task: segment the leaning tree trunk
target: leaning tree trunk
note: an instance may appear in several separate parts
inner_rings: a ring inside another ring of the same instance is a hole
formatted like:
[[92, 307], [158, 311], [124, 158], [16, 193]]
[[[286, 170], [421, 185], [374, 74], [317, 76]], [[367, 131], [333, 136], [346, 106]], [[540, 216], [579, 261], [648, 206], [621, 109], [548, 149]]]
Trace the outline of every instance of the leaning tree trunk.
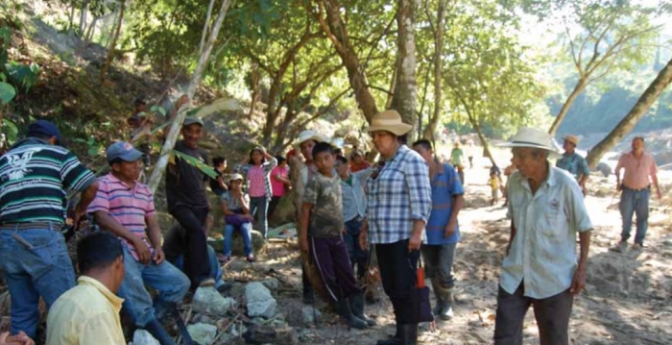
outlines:
[[[210, 33], [205, 47], [203, 51], [200, 55], [198, 63], [187, 90], [187, 95], [189, 99], [189, 103], [191, 103], [195, 94], [196, 90], [200, 83], [203, 72], [207, 66], [212, 49], [217, 39], [229, 6], [232, 0], [223, 0], [218, 17]], [[159, 185], [160, 181], [167, 166], [170, 154], [178, 138], [181, 127], [187, 114], [188, 105], [184, 105], [178, 112], [171, 127], [161, 151], [160, 157], [152, 173], [148, 185], [154, 193]]]
[[117, 24], [114, 35], [110, 44], [108, 48], [108, 55], [106, 61], [102, 67], [99, 76], [99, 80], [102, 84], [105, 80], [105, 76], [114, 58], [117, 41], [119, 37], [124, 17], [125, 7], [125, 0], [122, 0], [120, 6], [120, 11]]
[[588, 81], [586, 77], [580, 77], [575, 87], [563, 105], [560, 111], [556, 117], [549, 131], [549, 135], [553, 136], [555, 135], [561, 123], [564, 119], [567, 114], [569, 109], [576, 99], [583, 91], [588, 84]]
[[640, 97], [637, 102], [630, 111], [607, 136], [592, 149], [587, 157], [588, 164], [592, 169], [596, 166], [600, 159], [607, 151], [611, 149], [631, 131], [646, 113], [650, 107], [662, 93], [667, 86], [672, 82], [672, 58], [663, 69], [659, 73], [655, 80], [649, 86]]
[[441, 81], [443, 41], [444, 27], [444, 14], [446, 5], [445, 1], [439, 0], [437, 14], [437, 18], [435, 30], [435, 44], [434, 67], [434, 93], [435, 95], [434, 110], [433, 114], [424, 132], [424, 138], [427, 139], [435, 140], [434, 135], [440, 116], [442, 101], [442, 88]]
[[[397, 22], [398, 28], [397, 44], [398, 48], [398, 56], [397, 81], [395, 86], [394, 97], [392, 104], [392, 108], [398, 111], [405, 123], [415, 126], [417, 121], [416, 107], [417, 101], [416, 68], [415, 48], [414, 25], [414, 8], [412, 0], [398, 0]], [[415, 135], [415, 130], [408, 133], [410, 141]]]
[[468, 116], [470, 122], [477, 134], [483, 147], [483, 152], [484, 156], [488, 158], [491, 162], [494, 167], [496, 163], [489, 148], [488, 140], [487, 139], [482, 133], [480, 125], [477, 120], [472, 117], [473, 116]]

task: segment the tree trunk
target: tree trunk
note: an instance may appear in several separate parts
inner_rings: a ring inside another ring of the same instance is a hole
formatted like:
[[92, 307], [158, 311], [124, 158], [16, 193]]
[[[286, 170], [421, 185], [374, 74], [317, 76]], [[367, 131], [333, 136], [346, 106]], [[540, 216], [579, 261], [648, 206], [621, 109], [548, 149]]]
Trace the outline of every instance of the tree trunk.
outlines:
[[369, 89], [364, 70], [360, 64], [359, 58], [353, 46], [349, 40], [347, 29], [340, 14], [341, 8], [337, 0], [313, 0], [320, 8], [320, 12], [326, 12], [326, 19], [319, 13], [314, 13], [323, 31], [332, 42], [346, 69], [350, 83], [354, 92], [356, 100], [366, 119], [370, 123], [374, 115], [378, 113], [374, 98]]
[[251, 66], [250, 83], [250, 87], [252, 90], [250, 105], [250, 110], [248, 116], [251, 120], [257, 101], [260, 94], [260, 86], [261, 76], [260, 69], [258, 64], [253, 62]]
[[631, 131], [646, 113], [650, 107], [672, 81], [672, 58], [640, 97], [637, 102], [630, 111], [603, 140], [596, 145], [590, 152], [587, 157], [588, 164], [592, 169], [596, 166], [602, 156], [611, 149]]
[[109, 69], [114, 58], [117, 41], [119, 37], [124, 17], [125, 7], [125, 0], [121, 0], [120, 11], [117, 24], [114, 35], [110, 44], [108, 48], [108, 55], [105, 64], [102, 66], [99, 77], [99, 80], [102, 84], [105, 80], [105, 76], [108, 70]]
[[424, 79], [425, 81], [423, 89], [423, 97], [421, 103], [420, 109], [418, 113], [418, 126], [417, 130], [418, 136], [427, 139], [429, 139], [423, 135], [423, 127], [424, 115], [425, 107], [427, 99], [427, 95], [429, 84], [429, 74], [432, 68], [432, 64], [428, 64], [426, 71], [424, 75]]
[[[179, 136], [179, 133], [187, 113], [188, 105], [184, 105], [178, 112], [171, 127], [161, 151], [160, 157], [153, 171], [148, 184], [152, 191], [155, 192], [159, 185], [160, 181], [167, 166], [170, 154]], [[202, 74], [206, 67], [213, 47], [217, 39], [229, 6], [232, 0], [223, 0], [217, 19], [210, 33], [204, 50], [200, 55], [198, 63], [187, 90], [188, 99], [191, 104], [197, 88], [200, 84]]]
[[84, 36], [84, 32], [86, 25], [87, 15], [88, 5], [90, 1], [88, 0], [87, 0], [83, 2], [80, 13], [80, 19], [79, 26], [78, 30], [80, 35]]
[[[394, 93], [394, 99], [392, 103], [392, 108], [398, 111], [405, 123], [415, 126], [417, 121], [416, 107], [417, 103], [416, 66], [414, 28], [414, 7], [413, 0], [398, 0], [397, 22], [398, 28], [397, 44], [398, 46], [398, 67], [397, 80]], [[415, 131], [410, 131], [408, 140], [412, 142], [415, 135]]]
[[71, 8], [68, 21], [69, 21], [69, 25], [68, 29], [69, 33], [72, 33], [74, 30], [74, 18], [76, 10], [76, 4], [73, 0], [72, 2], [72, 8]]
[[567, 113], [569, 109], [576, 99], [583, 91], [588, 84], [586, 76], [579, 78], [575, 87], [563, 105], [560, 111], [556, 117], [549, 131], [549, 135], [554, 136], [555, 135], [560, 125]]
[[206, 15], [206, 19], [204, 23], [201, 39], [199, 46], [199, 55], [203, 53], [203, 51], [207, 37], [212, 12], [214, 5], [215, 0], [210, 0]]
[[439, 0], [437, 14], [437, 18], [434, 39], [435, 46], [434, 63], [434, 91], [435, 97], [433, 114], [425, 130], [423, 137], [426, 139], [437, 140], [434, 136], [439, 121], [442, 103], [442, 89], [441, 80], [443, 43], [444, 29], [444, 15], [446, 4], [444, 0]]
[[472, 116], [468, 116], [468, 118], [472, 126], [476, 132], [483, 146], [484, 154], [491, 162], [491, 164], [495, 167], [496, 163], [489, 148], [489, 145], [487, 139], [482, 133], [480, 126], [480, 124]]

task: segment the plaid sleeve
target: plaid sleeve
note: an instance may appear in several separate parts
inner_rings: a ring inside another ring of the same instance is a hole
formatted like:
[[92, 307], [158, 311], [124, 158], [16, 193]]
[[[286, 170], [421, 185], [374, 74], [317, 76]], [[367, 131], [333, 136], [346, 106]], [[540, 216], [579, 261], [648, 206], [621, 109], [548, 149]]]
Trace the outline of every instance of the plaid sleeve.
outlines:
[[65, 189], [69, 189], [77, 191], [84, 191], [94, 182], [96, 178], [90, 170], [84, 167], [72, 152], [68, 152], [66, 155], [64, 160], [61, 165], [61, 169], [60, 173], [62, 182]]
[[427, 222], [432, 209], [431, 186], [429, 179], [429, 173], [427, 165], [423, 159], [416, 152], [410, 152], [406, 155], [408, 159], [405, 165], [405, 177], [409, 192], [410, 199], [411, 215], [412, 219]]
[[277, 165], [277, 159], [273, 157], [271, 157], [264, 165], [264, 169], [266, 174], [269, 174]]
[[99, 182], [99, 186], [94, 199], [89, 205], [87, 209], [87, 213], [93, 213], [99, 211], [109, 212], [109, 187], [104, 178], [101, 178], [97, 181]]
[[234, 172], [237, 173], [241, 174], [245, 176], [249, 170], [250, 169], [250, 165], [248, 164], [236, 164], [234, 168]]
[[319, 186], [318, 182], [316, 178], [312, 178], [308, 183], [305, 189], [303, 196], [303, 203], [309, 203], [314, 205], [317, 201], [319, 190]]

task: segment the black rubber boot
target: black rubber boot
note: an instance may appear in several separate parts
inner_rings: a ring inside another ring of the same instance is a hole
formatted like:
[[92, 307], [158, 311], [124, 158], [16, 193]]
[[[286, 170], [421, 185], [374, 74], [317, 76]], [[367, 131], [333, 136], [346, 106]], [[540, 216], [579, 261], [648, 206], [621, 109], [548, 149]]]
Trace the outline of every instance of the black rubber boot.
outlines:
[[402, 325], [398, 324], [396, 324], [396, 330], [395, 335], [390, 338], [382, 340], [377, 341], [377, 345], [401, 345], [402, 343], [403, 332]]
[[172, 338], [167, 332], [162, 325], [157, 319], [152, 319], [149, 323], [145, 325], [144, 329], [148, 332], [162, 345], [176, 345]]
[[418, 324], [406, 324], [402, 325], [402, 345], [417, 345], [418, 331]]
[[357, 294], [349, 297], [351, 309], [354, 316], [365, 322], [369, 326], [375, 326], [377, 322], [373, 320], [366, 317], [364, 313], [364, 307], [365, 303], [363, 294]]
[[346, 323], [349, 327], [362, 330], [369, 328], [366, 322], [358, 318], [353, 314], [351, 309], [349, 300], [346, 298], [341, 298], [338, 302], [339, 314], [342, 321]]
[[438, 278], [434, 278], [431, 280], [433, 289], [437, 302], [435, 306], [432, 310], [433, 314], [438, 317], [440, 314], [444, 304], [440, 290], [441, 287], [440, 282]]

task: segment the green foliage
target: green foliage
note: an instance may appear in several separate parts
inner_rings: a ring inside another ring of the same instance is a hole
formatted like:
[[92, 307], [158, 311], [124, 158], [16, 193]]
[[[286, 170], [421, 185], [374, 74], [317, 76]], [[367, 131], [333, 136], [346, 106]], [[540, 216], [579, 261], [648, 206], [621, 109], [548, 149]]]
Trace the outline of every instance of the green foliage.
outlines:
[[[9, 103], [16, 95], [16, 91], [13, 86], [5, 82], [0, 82], [0, 106], [9, 104]], [[4, 77], [4, 74], [0, 74], [0, 76]]]
[[94, 136], [90, 136], [88, 139], [76, 138], [73, 139], [73, 143], [74, 142], [86, 145], [87, 150], [87, 154], [90, 156], [94, 156], [94, 157], [99, 155], [103, 152], [104, 148], [104, 147], [103, 143], [99, 142]]

